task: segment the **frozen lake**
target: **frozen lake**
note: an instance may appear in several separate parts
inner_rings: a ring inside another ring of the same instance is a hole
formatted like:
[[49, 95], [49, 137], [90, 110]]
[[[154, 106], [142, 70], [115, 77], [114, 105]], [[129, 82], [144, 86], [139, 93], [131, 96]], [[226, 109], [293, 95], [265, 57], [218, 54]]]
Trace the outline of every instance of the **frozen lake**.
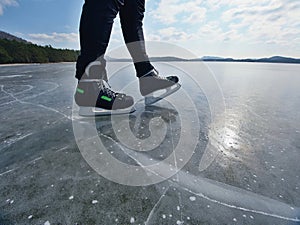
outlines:
[[[182, 89], [169, 98], [147, 108], [141, 102], [136, 105], [136, 111], [129, 116], [113, 118], [108, 116], [94, 119], [80, 118], [72, 114], [73, 96], [76, 84], [73, 63], [34, 65], [0, 66], [0, 110], [1, 114], [0, 141], [0, 224], [184, 224], [300, 224], [300, 113], [300, 65], [245, 63], [206, 63], [197, 71], [188, 75], [182, 71], [186, 68], [195, 67], [195, 63], [182, 63], [156, 64], [161, 72], [178, 72], [181, 79]], [[110, 84], [117, 90], [123, 88], [139, 100], [137, 85], [132, 66], [121, 65], [116, 69], [108, 67], [109, 72], [114, 71]], [[114, 170], [110, 161], [102, 158], [105, 151], [128, 169]], [[198, 77], [205, 73], [215, 76], [216, 84]], [[123, 133], [123, 120], [130, 121], [124, 139], [118, 133]], [[82, 132], [74, 136], [74, 120], [81, 126]], [[184, 150], [192, 149], [194, 143], [194, 153], [185, 161]], [[162, 163], [158, 169], [158, 162], [174, 157], [172, 166]], [[95, 125], [96, 136], [89, 135], [89, 124]], [[135, 174], [129, 170], [132, 166], [143, 168]], [[171, 153], [183, 141], [183, 145], [176, 154]], [[100, 139], [103, 148], [96, 144]], [[213, 112], [218, 112], [216, 119]], [[133, 151], [135, 146], [140, 151]]]

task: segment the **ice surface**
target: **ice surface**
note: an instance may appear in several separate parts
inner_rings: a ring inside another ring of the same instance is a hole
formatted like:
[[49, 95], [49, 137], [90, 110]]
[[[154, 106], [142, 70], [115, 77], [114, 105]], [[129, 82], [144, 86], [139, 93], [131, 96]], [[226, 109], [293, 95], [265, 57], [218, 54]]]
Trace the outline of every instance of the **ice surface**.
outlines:
[[[0, 224], [7, 224], [176, 224], [300, 224], [299, 164], [300, 138], [299, 134], [300, 120], [299, 65], [282, 65], [209, 63], [223, 90], [226, 103], [226, 128], [220, 125], [225, 121], [217, 121], [212, 126], [210, 118], [209, 103], [201, 90], [197, 91], [191, 79], [182, 76], [182, 88], [187, 88], [192, 94], [199, 113], [200, 133], [195, 153], [191, 159], [181, 171], [172, 177], [160, 183], [143, 187], [132, 187], [114, 183], [97, 174], [84, 159], [76, 144], [72, 129], [72, 112], [73, 91], [76, 85], [74, 78], [74, 64], [33, 65], [1, 67], [0, 74], [0, 109], [1, 115], [0, 138], [0, 209]], [[166, 138], [159, 147], [148, 153], [136, 152], [121, 143], [116, 137], [109, 117], [97, 118], [95, 122], [99, 136], [112, 155], [121, 162], [131, 165], [151, 165], [169, 156], [178, 142], [181, 130], [180, 116], [165, 100], [157, 105], [143, 110], [142, 106], [132, 115], [130, 128], [138, 138], [147, 138], [160, 121], [155, 121], [149, 130], [149, 121], [154, 117], [161, 116], [163, 122], [168, 121], [166, 125]], [[116, 89], [135, 79], [133, 67], [129, 67], [122, 80], [112, 77], [111, 85]], [[209, 144], [209, 151], [203, 156], [205, 147]], [[100, 149], [98, 153], [100, 157], [106, 149]]]

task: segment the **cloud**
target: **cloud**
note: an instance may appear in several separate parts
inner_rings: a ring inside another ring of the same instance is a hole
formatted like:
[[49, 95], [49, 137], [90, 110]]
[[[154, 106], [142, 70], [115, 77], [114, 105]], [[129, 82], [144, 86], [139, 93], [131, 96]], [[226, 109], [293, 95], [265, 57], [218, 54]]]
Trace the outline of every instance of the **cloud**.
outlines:
[[249, 44], [268, 44], [275, 43], [284, 46], [299, 46], [300, 26], [300, 22], [298, 18], [300, 14], [300, 0], [262, 0], [258, 1], [248, 0], [239, 1], [233, 0], [211, 0], [207, 1], [201, 0], [160, 0], [152, 8], [148, 15], [152, 18], [151, 23], [160, 28], [151, 33], [147, 32], [147, 36], [157, 40], [182, 40], [189, 41], [202, 40], [219, 43], [226, 42], [231, 42]]
[[28, 35], [33, 42], [36, 43], [47, 43], [45, 44], [52, 42], [50, 43], [56, 42], [54, 43], [65, 42], [69, 42], [73, 43], [78, 42], [78, 34], [76, 33], [59, 33], [53, 32], [55, 33], [48, 34], [42, 33], [34, 34], [30, 34]]
[[17, 1], [13, 0], [0, 0], [0, 15], [3, 15], [4, 11], [4, 9], [8, 6], [18, 6], [18, 5]]
[[300, 4], [295, 1], [290, 1], [288, 3], [276, 0], [265, 0], [258, 4], [244, 5], [224, 11], [221, 17], [223, 21], [227, 22], [230, 29], [239, 32], [244, 40], [260, 43], [272, 43], [291, 44], [295, 44], [296, 38], [300, 35], [299, 22], [298, 17], [300, 12], [299, 9]]
[[187, 1], [173, 0], [161, 0], [159, 3], [157, 8], [150, 13], [151, 17], [152, 16], [160, 22], [164, 23], [165, 24], [171, 24], [184, 22], [185, 23], [193, 22], [194, 20], [198, 21], [204, 19], [205, 17], [206, 9], [202, 7], [201, 8], [202, 0]]
[[160, 29], [158, 32], [159, 35], [161, 36], [162, 40], [166, 41], [171, 40], [184, 41], [190, 39], [189, 35], [186, 33], [177, 29], [174, 27], [168, 27], [170, 28]]

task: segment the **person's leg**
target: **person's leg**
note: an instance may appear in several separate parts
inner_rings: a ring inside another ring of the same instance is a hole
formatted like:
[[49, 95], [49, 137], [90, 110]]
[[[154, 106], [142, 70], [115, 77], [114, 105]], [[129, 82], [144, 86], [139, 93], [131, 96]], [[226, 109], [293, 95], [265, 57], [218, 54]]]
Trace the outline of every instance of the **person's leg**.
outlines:
[[[76, 77], [79, 81], [84, 73], [84, 72], [87, 65], [91, 62], [97, 59], [98, 57], [103, 56], [107, 48], [110, 37], [111, 32], [114, 19], [118, 13], [119, 9], [119, 5], [116, 0], [85, 0], [85, 3], [83, 7], [80, 23], [80, 41], [81, 51], [80, 55], [77, 60], [76, 69]], [[104, 70], [105, 67], [105, 62], [104, 58], [100, 59], [102, 65]]]
[[120, 18], [123, 35], [125, 41], [127, 45], [129, 51], [133, 59], [137, 75], [137, 77], [140, 77], [154, 69], [154, 68], [149, 61], [149, 59], [146, 53], [143, 30], [143, 21], [145, 9], [145, 0], [125, 0], [123, 5], [120, 8]]
[[[104, 54], [107, 48], [112, 28], [113, 22], [119, 10], [119, 3], [115, 0], [85, 0], [80, 25], [80, 34], [81, 54], [78, 58], [76, 68], [76, 77], [79, 81], [75, 93], [75, 101], [80, 108], [79, 115], [102, 115], [108, 113], [128, 113], [133, 111], [129, 108], [134, 104], [134, 99], [130, 96], [120, 93], [116, 93], [105, 85], [106, 76]], [[94, 108], [98, 108], [101, 110], [95, 111]]]
[[[146, 52], [144, 39], [143, 28], [143, 21], [145, 9], [145, 0], [124, 0], [124, 4], [120, 8], [120, 18], [123, 35], [129, 51], [133, 59], [136, 71], [136, 74], [139, 79], [139, 83], [140, 91], [143, 96], [148, 96], [144, 99], [146, 104], [152, 104], [173, 93], [181, 87], [177, 84], [179, 80], [177, 76], [173, 76], [161, 77], [151, 64], [148, 57]], [[162, 89], [168, 89], [165, 93], [158, 97], [150, 97], [154, 92]], [[171, 87], [175, 87], [172, 90]]]

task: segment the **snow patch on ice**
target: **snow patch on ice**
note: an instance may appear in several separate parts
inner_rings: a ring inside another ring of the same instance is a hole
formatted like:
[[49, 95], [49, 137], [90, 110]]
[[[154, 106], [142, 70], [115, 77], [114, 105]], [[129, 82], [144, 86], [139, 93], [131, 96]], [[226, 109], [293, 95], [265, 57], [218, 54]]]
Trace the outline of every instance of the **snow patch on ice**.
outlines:
[[133, 217], [131, 217], [130, 222], [130, 223], [134, 223], [135, 222], [135, 218]]
[[189, 196], [190, 201], [195, 201], [196, 199], [196, 197], [195, 196], [191, 196], [190, 198]]

